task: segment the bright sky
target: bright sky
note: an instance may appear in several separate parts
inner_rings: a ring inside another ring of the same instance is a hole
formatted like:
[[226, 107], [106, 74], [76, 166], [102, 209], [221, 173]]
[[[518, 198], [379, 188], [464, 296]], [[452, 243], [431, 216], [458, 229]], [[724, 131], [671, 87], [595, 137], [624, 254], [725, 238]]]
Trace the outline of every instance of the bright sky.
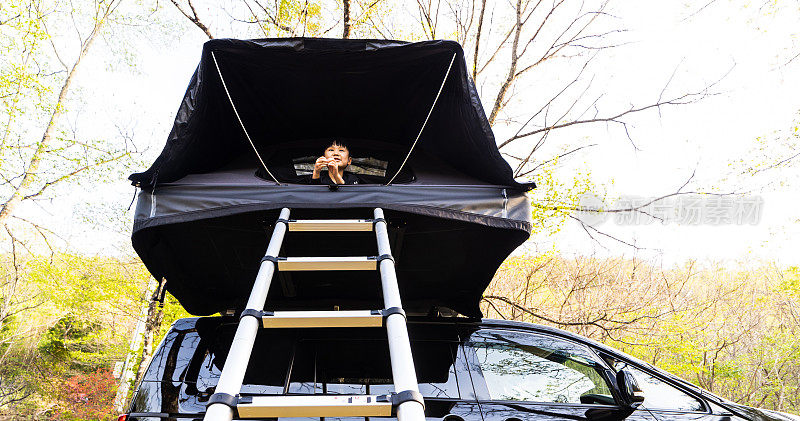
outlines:
[[[631, 118], [631, 135], [641, 150], [635, 150], [618, 126], [583, 126], [558, 133], [564, 139], [586, 138], [588, 143], [599, 144], [576, 157], [574, 167], [590, 168], [594, 182], [607, 185], [611, 196], [637, 195], [656, 196], [673, 192], [696, 170], [692, 189], [718, 185], [722, 191], [741, 190], [738, 181], [720, 182], [732, 176], [729, 163], [752, 154], [755, 138], [790, 128], [800, 117], [800, 63], [781, 66], [797, 40], [796, 9], [788, 13], [768, 13], [733, 1], [721, 0], [689, 18], [698, 6], [688, 1], [650, 2], [622, 0], [611, 11], [629, 31], [625, 38], [635, 42], [598, 56], [592, 69], [595, 90], [606, 92], [604, 106], [610, 111], [653, 101], [674, 71], [675, 75], [666, 93], [696, 90], [728, 74], [715, 89], [720, 94], [693, 105], [663, 109], [660, 117], [654, 112]], [[86, 106], [95, 110], [96, 118], [117, 121], [134, 133], [139, 147], [147, 148], [145, 168], [162, 149], [183, 93], [198, 62], [204, 37], [194, 27], [186, 36], [167, 46], [147, 39], [136, 42], [136, 75], [95, 57], [84, 63], [89, 69], [78, 81], [93, 100]], [[666, 225], [621, 226], [609, 221], [597, 228], [645, 248], [638, 256], [660, 256], [668, 264], [689, 258], [730, 260], [745, 257], [776, 259], [788, 264], [800, 264], [800, 223], [796, 209], [798, 164], [794, 170], [774, 174], [791, 182], [787, 187], [753, 192], [764, 199], [762, 218], [757, 225], [688, 226]], [[37, 214], [63, 229], [59, 231], [78, 251], [106, 253], [129, 250], [126, 228], [131, 226], [132, 213], [126, 211], [134, 192], [125, 179], [98, 190], [96, 186], [79, 186], [60, 194], [58, 201], [27, 205], [20, 210]], [[565, 253], [631, 254], [631, 249], [607, 240], [598, 245], [574, 222], [555, 237], [536, 236], [525, 246], [527, 250], [548, 250], [554, 247]], [[541, 104], [525, 95], [534, 96], [559, 75], [531, 76], [518, 108], [538, 108]], [[84, 204], [100, 202], [112, 220], [98, 220], [95, 211]], [[495, 130], [500, 140], [508, 136], [508, 129], [498, 125]], [[563, 170], [560, 176], [569, 177], [569, 170]], [[571, 77], [567, 66], [564, 77]]]
[[[628, 1], [616, 8], [617, 15], [624, 21], [636, 43], [617, 49], [603, 59], [607, 79], [600, 81], [625, 109], [625, 102], [644, 103], [654, 96], [677, 67], [677, 71], [668, 92], [692, 91], [727, 74], [716, 89], [720, 94], [692, 105], [663, 109], [661, 118], [654, 112], [633, 120], [632, 137], [642, 150], [636, 152], [619, 128], [582, 128], [573, 135], [587, 136], [600, 145], [583, 155], [597, 183], [613, 179], [610, 196], [634, 195], [655, 197], [673, 192], [696, 170], [694, 181], [686, 190], [707, 190], [714, 185], [724, 192], [749, 190], [763, 198], [762, 216], [758, 225], [702, 225], [680, 226], [675, 223], [626, 226], [608, 222], [596, 227], [607, 233], [649, 249], [637, 252], [639, 256], [661, 256], [667, 264], [691, 258], [729, 260], [744, 258], [775, 259], [787, 264], [800, 264], [800, 224], [797, 209], [800, 168], [768, 174], [769, 178], [786, 180], [790, 183], [782, 188], [757, 189], [767, 179], [745, 180], [728, 167], [733, 162], [753, 156], [756, 138], [770, 135], [777, 130], [788, 131], [800, 117], [800, 69], [798, 65], [780, 66], [790, 55], [793, 40], [797, 39], [796, 12], [775, 14], [759, 13], [728, 1], [685, 19], [693, 8], [678, 2], [652, 2]], [[554, 238], [534, 238], [528, 247], [545, 251], [554, 244], [559, 250], [585, 254], [632, 254], [631, 248], [603, 240], [603, 247], [589, 239], [579, 224], [574, 223]]]

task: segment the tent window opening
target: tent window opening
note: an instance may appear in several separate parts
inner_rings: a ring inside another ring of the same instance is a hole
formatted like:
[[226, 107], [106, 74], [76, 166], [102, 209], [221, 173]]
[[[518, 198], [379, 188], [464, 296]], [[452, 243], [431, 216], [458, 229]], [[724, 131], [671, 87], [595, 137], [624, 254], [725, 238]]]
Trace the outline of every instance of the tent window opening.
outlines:
[[[322, 139], [324, 140], [296, 141], [276, 149], [266, 157], [266, 166], [270, 169], [271, 175], [265, 171], [264, 166], [258, 166], [254, 175], [267, 181], [273, 181], [273, 175], [279, 183], [294, 184], [312, 184], [311, 179], [315, 162], [321, 155], [332, 139]], [[350, 150], [352, 161], [344, 171], [358, 176], [359, 184], [385, 184], [398, 170], [403, 157], [402, 152], [392, 145], [376, 145], [372, 142], [346, 140]], [[410, 183], [416, 180], [412, 166], [407, 164], [395, 179], [394, 184]], [[322, 173], [327, 177], [327, 169], [323, 169]]]
[[[388, 161], [370, 157], [359, 158], [353, 156], [352, 163], [347, 167], [347, 171], [356, 174], [366, 175], [380, 177], [386, 177], [386, 173], [388, 166]], [[292, 159], [293, 166], [296, 176], [307, 176], [312, 175], [314, 164], [318, 156], [306, 156]]]

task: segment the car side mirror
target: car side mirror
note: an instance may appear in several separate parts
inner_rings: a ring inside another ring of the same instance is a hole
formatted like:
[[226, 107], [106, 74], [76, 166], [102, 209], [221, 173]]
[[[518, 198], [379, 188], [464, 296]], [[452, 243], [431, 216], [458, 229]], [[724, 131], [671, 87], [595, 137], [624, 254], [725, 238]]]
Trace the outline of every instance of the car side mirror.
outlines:
[[620, 370], [616, 376], [617, 385], [620, 392], [621, 401], [621, 406], [612, 409], [600, 408], [593, 408], [588, 410], [585, 415], [590, 421], [620, 421], [625, 419], [633, 413], [644, 401], [645, 397], [636, 380], [632, 373], [626, 370]]
[[618, 372], [616, 376], [617, 384], [620, 391], [621, 397], [624, 405], [632, 409], [638, 408], [645, 400], [645, 396], [638, 384], [637, 380], [631, 372], [623, 369]]

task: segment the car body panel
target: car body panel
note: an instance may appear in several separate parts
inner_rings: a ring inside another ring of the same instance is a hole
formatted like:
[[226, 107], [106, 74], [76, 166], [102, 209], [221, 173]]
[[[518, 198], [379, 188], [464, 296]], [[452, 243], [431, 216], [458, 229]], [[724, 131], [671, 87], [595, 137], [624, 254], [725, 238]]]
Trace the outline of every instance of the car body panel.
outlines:
[[[792, 416], [742, 406], [711, 394], [673, 375], [595, 341], [559, 329], [526, 323], [485, 319], [409, 317], [409, 333], [415, 353], [420, 389], [425, 396], [426, 416], [429, 420], [458, 421], [610, 420], [624, 418], [634, 421], [668, 421], [689, 420], [704, 421], [741, 420], [764, 421], [798, 421]], [[619, 405], [601, 404], [493, 400], [469, 339], [480, 332], [512, 332], [511, 336], [549, 338], [587, 350], [585, 354], [609, 388], [606, 398], [621, 403], [609, 357], [620, 360], [703, 403], [699, 411], [680, 411], [641, 407], [629, 411]], [[388, 379], [388, 350], [383, 329], [306, 329], [301, 332], [290, 329], [260, 334], [242, 391], [244, 395], [295, 393], [390, 393], [393, 389]], [[131, 402], [129, 421], [140, 421], [201, 419], [222, 367], [237, 319], [230, 317], [183, 318], [175, 322], [157, 349]], [[314, 363], [313, 373], [318, 373], [317, 364], [334, 372], [330, 380], [318, 380], [315, 374], [313, 387], [307, 381], [309, 374], [296, 361], [312, 361], [312, 354]], [[373, 385], [347, 383], [346, 378], [359, 378], [364, 375], [346, 370], [361, 370], [360, 365], [379, 381]], [[289, 359], [298, 367], [292, 375], [280, 371]], [[348, 355], [352, 361], [339, 366], [340, 355]], [[390, 420], [394, 418], [369, 417]]]

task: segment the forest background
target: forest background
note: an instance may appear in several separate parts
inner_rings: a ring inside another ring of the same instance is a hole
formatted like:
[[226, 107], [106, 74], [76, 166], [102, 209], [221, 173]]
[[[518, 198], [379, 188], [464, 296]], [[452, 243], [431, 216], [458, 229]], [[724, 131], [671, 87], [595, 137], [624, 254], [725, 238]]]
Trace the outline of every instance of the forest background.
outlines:
[[[107, 419], [125, 402], [142, 366], [172, 321], [187, 314], [168, 294], [160, 303], [162, 283], [150, 277], [129, 246], [131, 194], [125, 176], [146, 168], [161, 148], [204, 41], [214, 37], [250, 38], [304, 36], [459, 40], [501, 149], [519, 178], [537, 181], [538, 188], [531, 193], [536, 228], [531, 240], [501, 266], [483, 300], [484, 315], [551, 325], [576, 332], [623, 350], [739, 403], [800, 413], [800, 277], [797, 234], [798, 118], [798, 28], [798, 2], [713, 0], [703, 3], [614, 1], [361, 0], [289, 1], [114, 0], [75, 2], [40, 0], [11, 0], [0, 3], [0, 202], [0, 415], [26, 419]], [[746, 221], [720, 217], [722, 211], [741, 212], [743, 204], [752, 204]], [[696, 219], [686, 216], [688, 202], [694, 203]]]

